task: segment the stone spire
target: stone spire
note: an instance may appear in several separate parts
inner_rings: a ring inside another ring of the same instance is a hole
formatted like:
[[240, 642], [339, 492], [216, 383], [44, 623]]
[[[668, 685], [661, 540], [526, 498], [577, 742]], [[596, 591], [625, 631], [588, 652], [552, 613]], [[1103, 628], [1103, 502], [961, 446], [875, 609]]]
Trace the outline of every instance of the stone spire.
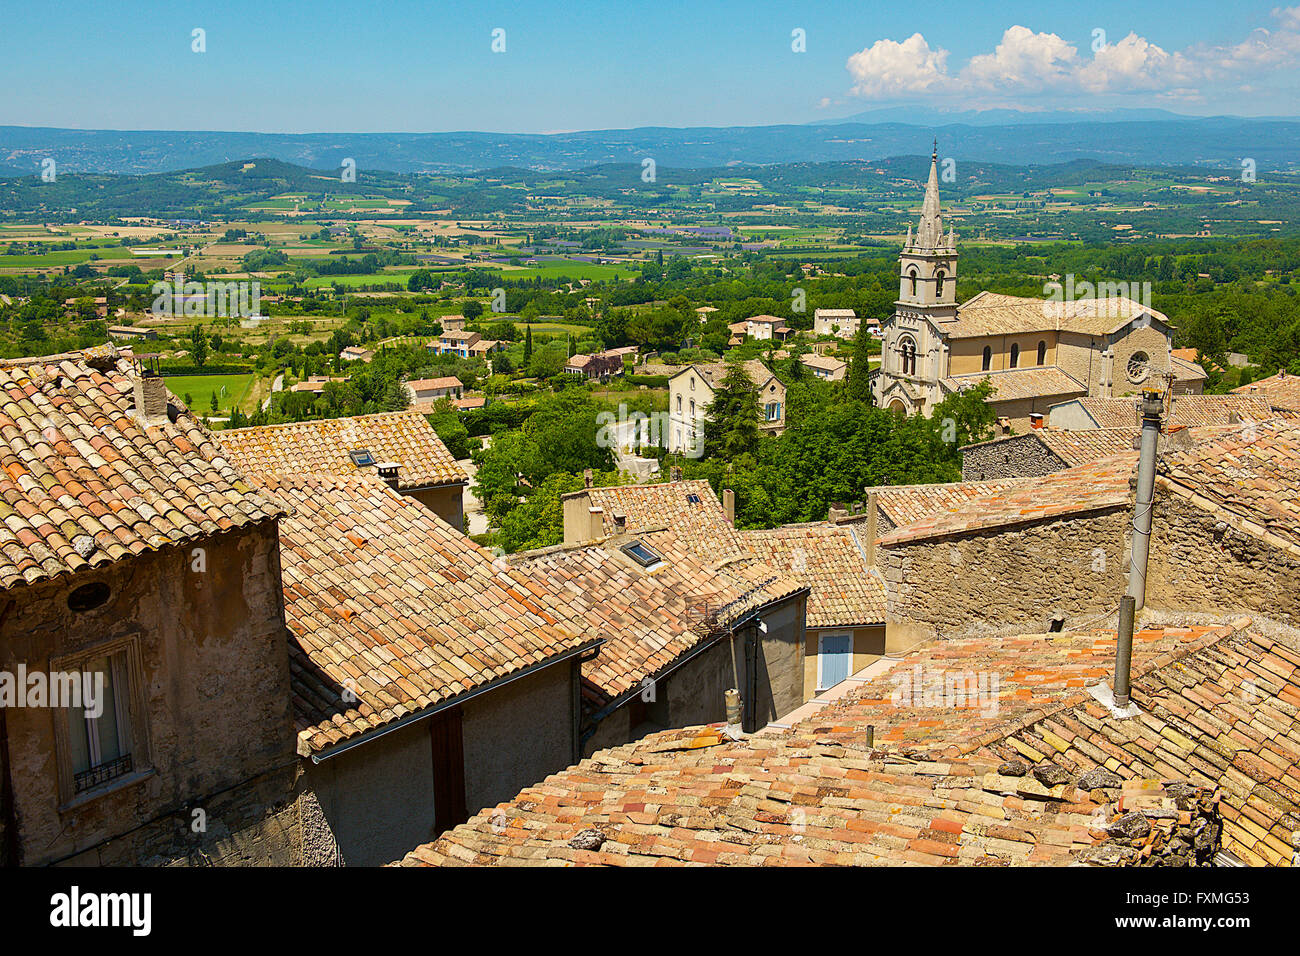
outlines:
[[932, 161], [916, 237], [915, 248], [921, 251], [945, 248], [940, 211], [937, 166], [937, 138], [932, 155]]

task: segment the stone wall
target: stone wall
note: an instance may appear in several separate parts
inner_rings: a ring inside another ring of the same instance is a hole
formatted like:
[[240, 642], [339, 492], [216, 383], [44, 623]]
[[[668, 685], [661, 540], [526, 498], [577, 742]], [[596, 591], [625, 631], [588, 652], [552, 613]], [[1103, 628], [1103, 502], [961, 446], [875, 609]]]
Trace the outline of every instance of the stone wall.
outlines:
[[[96, 857], [124, 863], [123, 852], [139, 852], [157, 860], [188, 856], [196, 847], [187, 839], [169, 850], [164, 833], [175, 830], [168, 818], [204, 809], [212, 840], [227, 841], [217, 855], [270, 854], [257, 862], [284, 862], [293, 817], [281, 820], [293, 783], [252, 784], [296, 765], [277, 535], [271, 522], [203, 539], [198, 548], [168, 548], [9, 592], [13, 605], [0, 624], [0, 669], [14, 672], [21, 663], [29, 671], [76, 670], [87, 656], [113, 650], [127, 655], [130, 689], [123, 702], [130, 712], [132, 770], [93, 790], [75, 793], [67, 737], [69, 711], [47, 707], [9, 709], [6, 721], [20, 863], [51, 863], [93, 852]], [[107, 585], [107, 600], [90, 610], [75, 611], [68, 605], [71, 590], [88, 583]], [[256, 794], [265, 795], [269, 832], [264, 840], [257, 833]]]
[[1130, 508], [1120, 506], [1102, 511], [944, 537], [877, 546], [878, 562], [888, 584], [887, 643], [891, 653], [922, 639], [981, 630], [1043, 632], [1049, 630], [1049, 618], [1060, 613], [1066, 630], [1117, 606], [1127, 579], [1127, 534]]
[[1067, 464], [1048, 448], [1037, 436], [1031, 433], [966, 447], [963, 453], [962, 480], [967, 482], [995, 480], [1005, 478], [1030, 477], [1046, 475], [1066, 468]]
[[1300, 624], [1300, 557], [1284, 548], [1235, 528], [1226, 520], [1158, 487], [1153, 515], [1153, 534], [1148, 568], [1147, 605], [1153, 607], [1261, 614], [1285, 623]]

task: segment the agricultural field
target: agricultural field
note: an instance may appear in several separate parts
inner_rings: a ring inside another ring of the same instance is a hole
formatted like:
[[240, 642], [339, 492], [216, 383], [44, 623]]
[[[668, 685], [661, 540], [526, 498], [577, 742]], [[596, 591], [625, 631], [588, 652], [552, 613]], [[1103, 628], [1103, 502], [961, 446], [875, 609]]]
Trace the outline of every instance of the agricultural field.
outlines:
[[219, 407], [224, 410], [234, 407], [244, 408], [253, 386], [255, 376], [251, 373], [238, 374], [187, 375], [183, 376], [164, 377], [168, 388], [172, 393], [183, 398], [188, 394], [192, 399], [191, 407], [201, 415], [210, 411], [212, 394], [217, 394]]

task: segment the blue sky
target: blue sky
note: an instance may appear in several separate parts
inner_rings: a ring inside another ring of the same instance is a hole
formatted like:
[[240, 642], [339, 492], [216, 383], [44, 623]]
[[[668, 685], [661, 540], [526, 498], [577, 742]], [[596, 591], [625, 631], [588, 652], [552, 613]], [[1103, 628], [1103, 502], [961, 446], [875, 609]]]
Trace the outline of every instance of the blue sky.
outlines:
[[[81, 128], [362, 132], [476, 130], [523, 132], [635, 127], [800, 123], [911, 103], [944, 109], [1007, 107], [1019, 109], [1157, 107], [1188, 114], [1295, 115], [1300, 73], [1300, 7], [1202, 2], [926, 2], [656, 2], [589, 0], [582, 2], [318, 2], [110, 3], [71, 0], [57, 6], [10, 3], [2, 16], [0, 124]], [[205, 30], [206, 53], [191, 52], [194, 28]], [[505, 30], [505, 53], [492, 53], [492, 30]], [[792, 52], [792, 30], [804, 30], [807, 52]]]

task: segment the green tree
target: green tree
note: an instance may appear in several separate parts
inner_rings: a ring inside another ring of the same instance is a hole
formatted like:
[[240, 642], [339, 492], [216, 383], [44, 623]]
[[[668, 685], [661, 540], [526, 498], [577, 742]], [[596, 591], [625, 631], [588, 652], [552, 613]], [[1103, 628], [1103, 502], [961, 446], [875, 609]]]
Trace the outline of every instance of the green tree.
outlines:
[[872, 404], [873, 400], [870, 377], [871, 336], [865, 321], [860, 326], [853, 343], [849, 365], [845, 381], [845, 394], [848, 399]]
[[203, 330], [203, 326], [200, 322], [191, 329], [191, 352], [195, 366], [202, 368], [206, 363], [208, 352], [208, 340]]
[[728, 369], [715, 393], [713, 401], [704, 409], [706, 418], [703, 428], [704, 451], [708, 457], [718, 457], [729, 460], [756, 451], [761, 435], [760, 428], [759, 389], [739, 363]]

